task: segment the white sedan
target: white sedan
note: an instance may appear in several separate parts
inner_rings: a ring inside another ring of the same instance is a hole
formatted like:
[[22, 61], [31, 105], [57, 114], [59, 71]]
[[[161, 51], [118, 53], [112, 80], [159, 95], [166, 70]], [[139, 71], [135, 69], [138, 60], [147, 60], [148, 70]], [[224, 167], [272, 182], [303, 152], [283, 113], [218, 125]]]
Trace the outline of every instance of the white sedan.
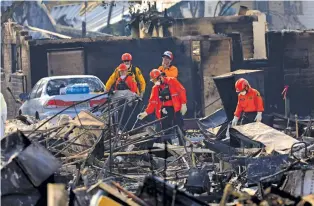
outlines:
[[[30, 94], [21, 94], [20, 99], [24, 102], [19, 110], [19, 114], [33, 116], [38, 119], [44, 119], [48, 117], [52, 116], [56, 114], [62, 110], [78, 102], [92, 98], [103, 93], [105, 87], [101, 80], [95, 76], [89, 75], [70, 75], [66, 76], [60, 76], [46, 77], [39, 80], [35, 85], [32, 90]], [[67, 109], [61, 114], [67, 114], [73, 118], [82, 110], [89, 110], [90, 108], [105, 102], [107, 98], [107, 93], [101, 96], [90, 100]], [[64, 93], [65, 89], [74, 85], [83, 85], [81, 84], [88, 85], [89, 89], [89, 93], [80, 93], [70, 94]]]

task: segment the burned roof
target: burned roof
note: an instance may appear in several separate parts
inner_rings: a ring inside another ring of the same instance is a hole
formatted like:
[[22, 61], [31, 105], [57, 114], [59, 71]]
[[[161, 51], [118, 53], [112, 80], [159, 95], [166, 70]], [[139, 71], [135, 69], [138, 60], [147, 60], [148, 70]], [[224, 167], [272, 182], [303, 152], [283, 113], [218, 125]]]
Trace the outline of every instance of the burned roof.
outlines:
[[[86, 15], [80, 15], [81, 8], [84, 4], [84, 1], [79, 3], [75, 3], [71, 4], [54, 6], [51, 11], [50, 15], [54, 18], [57, 23], [62, 21], [72, 27], [76, 29], [81, 29], [83, 20], [84, 22], [86, 16], [86, 27], [87, 31], [98, 31], [107, 26], [108, 20], [108, 15], [110, 11], [109, 7], [106, 8], [100, 5], [96, 7], [96, 8], [92, 10], [87, 12]], [[112, 9], [112, 15], [110, 21], [111, 24], [113, 24], [123, 20], [124, 16], [129, 13], [129, 6], [128, 2], [124, 2], [120, 1], [121, 2], [115, 2], [115, 6]]]
[[116, 36], [104, 36], [100, 37], [80, 38], [67, 39], [57, 40], [38, 40], [30, 41], [29, 44], [35, 46], [43, 45], [48, 44], [57, 44], [78, 43], [86, 43], [101, 42], [122, 41], [130, 41], [134, 40], [141, 41], [145, 41], [149, 39], [169, 39], [188, 40], [194, 41], [207, 40], [220, 40], [229, 39], [231, 38], [224, 36], [226, 35], [220, 35], [214, 34], [212, 35], [204, 35], [194, 36], [176, 37], [156, 38], [152, 37], [152, 38], [139, 39], [130, 37]]

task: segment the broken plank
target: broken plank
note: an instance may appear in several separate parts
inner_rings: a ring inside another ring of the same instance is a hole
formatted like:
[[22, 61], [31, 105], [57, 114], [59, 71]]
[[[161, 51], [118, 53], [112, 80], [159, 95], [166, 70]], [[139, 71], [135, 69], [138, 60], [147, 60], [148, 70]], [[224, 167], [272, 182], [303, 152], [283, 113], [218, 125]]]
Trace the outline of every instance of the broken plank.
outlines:
[[96, 189], [105, 191], [104, 192], [104, 194], [99, 197], [100, 204], [98, 205], [124, 205], [135, 206], [139, 206], [139, 204], [138, 204], [131, 199], [126, 196], [122, 194], [115, 188], [105, 183], [101, 182], [91, 187], [88, 192], [89, 192], [92, 190], [96, 190]]
[[65, 185], [63, 184], [48, 184], [48, 206], [67, 206], [67, 193], [65, 189]]

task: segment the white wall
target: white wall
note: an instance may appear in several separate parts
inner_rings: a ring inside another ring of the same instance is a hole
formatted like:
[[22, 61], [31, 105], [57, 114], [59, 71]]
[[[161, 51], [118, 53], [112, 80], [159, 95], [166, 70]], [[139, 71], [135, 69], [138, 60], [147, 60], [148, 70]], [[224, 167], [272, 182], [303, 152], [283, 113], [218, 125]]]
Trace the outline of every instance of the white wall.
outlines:
[[304, 1], [302, 2], [303, 6], [303, 15], [298, 15], [298, 17], [301, 23], [308, 29], [314, 29], [314, 1]]
[[[205, 5], [204, 16], [207, 17], [213, 17], [216, 5], [217, 5], [218, 1], [205, 1]], [[216, 14], [220, 12], [218, 11], [221, 9], [217, 8], [217, 10]]]

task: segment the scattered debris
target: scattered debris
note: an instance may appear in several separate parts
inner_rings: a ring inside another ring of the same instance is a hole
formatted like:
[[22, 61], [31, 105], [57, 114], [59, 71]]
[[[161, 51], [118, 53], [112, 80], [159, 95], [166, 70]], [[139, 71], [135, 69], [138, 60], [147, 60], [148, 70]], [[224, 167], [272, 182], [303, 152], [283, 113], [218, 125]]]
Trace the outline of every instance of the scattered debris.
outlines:
[[[89, 111], [82, 111], [73, 119], [66, 115], [61, 114], [39, 121], [27, 116], [20, 116], [16, 119], [7, 121], [6, 137], [1, 140], [1, 174], [2, 184], [7, 185], [1, 189], [1, 200], [9, 205], [36, 204], [47, 202], [51, 205], [98, 205], [102, 204], [113, 205], [152, 205], [156, 204], [175, 205], [206, 205], [210, 204], [231, 205], [239, 204], [254, 205], [266, 204], [271, 205], [303, 205], [313, 202], [314, 184], [314, 142], [308, 139], [314, 137], [306, 136], [309, 141], [303, 142], [302, 138], [296, 139], [284, 133], [261, 123], [253, 123], [231, 127], [222, 109], [206, 118], [190, 120], [186, 128], [186, 134], [174, 132], [166, 135], [152, 127], [161, 120], [149, 122], [130, 122], [135, 110], [142, 107], [141, 99], [136, 95], [127, 91], [120, 91], [108, 96], [106, 102], [93, 108]], [[179, 139], [185, 139], [186, 146], [179, 146]], [[307, 123], [303, 123], [308, 129], [314, 126]], [[131, 130], [126, 129], [129, 123]], [[307, 136], [312, 134], [306, 131]]]

